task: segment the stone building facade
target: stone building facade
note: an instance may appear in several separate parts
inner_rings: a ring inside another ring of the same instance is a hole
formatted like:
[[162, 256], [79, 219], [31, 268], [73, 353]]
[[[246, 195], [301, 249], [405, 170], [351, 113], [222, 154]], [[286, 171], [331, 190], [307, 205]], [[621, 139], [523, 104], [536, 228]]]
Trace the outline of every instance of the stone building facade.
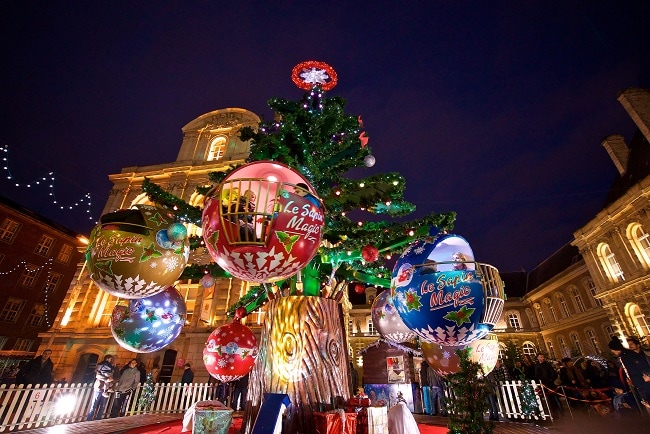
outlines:
[[76, 267], [82, 256], [78, 249], [85, 247], [82, 238], [78, 238], [78, 234], [4, 198], [0, 198], [0, 271], [0, 349], [0, 370], [21, 360], [30, 359], [35, 356], [40, 343], [39, 333], [45, 332], [52, 324], [75, 274]]

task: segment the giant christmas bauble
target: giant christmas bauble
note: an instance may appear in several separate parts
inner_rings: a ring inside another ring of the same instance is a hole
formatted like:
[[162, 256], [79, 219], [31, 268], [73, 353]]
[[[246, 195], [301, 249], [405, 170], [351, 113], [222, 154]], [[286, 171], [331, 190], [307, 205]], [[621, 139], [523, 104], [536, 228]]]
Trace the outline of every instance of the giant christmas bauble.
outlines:
[[371, 308], [371, 313], [374, 326], [382, 337], [390, 341], [398, 343], [408, 341], [414, 338], [416, 334], [406, 326], [397, 312], [390, 299], [390, 290], [383, 290], [375, 299]]
[[492, 371], [496, 364], [499, 353], [498, 338], [494, 335], [489, 335], [488, 337], [476, 340], [465, 346], [442, 346], [438, 344], [425, 342], [421, 342], [422, 353], [428, 363], [435, 371], [444, 376], [458, 372], [460, 369], [460, 360], [456, 353], [457, 350], [465, 348], [471, 348], [470, 359], [474, 362], [479, 363], [483, 369], [483, 375], [486, 375]]
[[206, 200], [202, 220], [203, 236], [210, 255], [222, 268], [237, 278], [252, 282], [271, 282], [293, 276], [311, 260], [319, 247], [324, 219], [324, 209], [322, 203], [304, 177], [290, 167], [274, 162], [262, 161], [248, 164], [233, 171]]
[[106, 214], [100, 218], [100, 223], [92, 229], [86, 255], [91, 278], [101, 289], [120, 298], [135, 299], [151, 296], [164, 290], [175, 282], [184, 270], [189, 257], [189, 244], [187, 240], [171, 241], [168, 237], [167, 230], [174, 221], [174, 214], [160, 208], [146, 205], [137, 205], [134, 209], [122, 210]]
[[[435, 238], [428, 240], [419, 240], [410, 245], [395, 264], [392, 275], [391, 287], [393, 303], [405, 324], [425, 341], [450, 346], [458, 346], [465, 345], [484, 336], [490, 331], [494, 324], [484, 323], [483, 316], [486, 304], [481, 276], [475, 269], [474, 255], [467, 241], [458, 235], [448, 234], [439, 234]], [[499, 300], [502, 310], [503, 300]]]
[[210, 335], [203, 351], [203, 360], [206, 368], [210, 375], [223, 382], [230, 382], [243, 377], [249, 373], [253, 367], [258, 353], [256, 338], [251, 330], [237, 321], [221, 326], [214, 330]]
[[186, 320], [186, 306], [183, 298], [174, 287], [169, 287], [163, 291], [147, 298], [128, 300], [127, 305], [119, 304], [115, 306], [111, 318], [110, 328], [114, 338], [121, 347], [137, 353], [147, 353], [157, 351], [168, 345], [179, 336]]

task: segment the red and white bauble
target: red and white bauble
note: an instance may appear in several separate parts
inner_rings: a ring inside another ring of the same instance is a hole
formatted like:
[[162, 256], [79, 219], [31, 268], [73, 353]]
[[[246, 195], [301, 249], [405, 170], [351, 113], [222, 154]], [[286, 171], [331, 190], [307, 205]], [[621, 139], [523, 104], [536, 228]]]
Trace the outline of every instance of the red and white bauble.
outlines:
[[314, 257], [320, 244], [324, 219], [324, 207], [307, 180], [295, 170], [283, 164], [267, 161], [261, 161], [245, 165], [233, 171], [207, 200], [203, 211], [202, 224], [204, 241], [211, 256], [222, 268], [237, 278], [247, 281], [261, 283], [286, 279], [294, 275]]
[[230, 382], [246, 376], [252, 369], [258, 354], [256, 338], [251, 330], [237, 321], [218, 327], [210, 335], [203, 351], [203, 360], [206, 368], [210, 375], [223, 382]]
[[470, 343], [466, 346], [445, 346], [424, 341], [421, 341], [422, 354], [432, 368], [442, 376], [446, 376], [460, 371], [460, 360], [456, 353], [457, 350], [470, 347], [470, 359], [474, 362], [479, 363], [482, 367], [482, 374], [486, 375], [494, 369], [499, 353], [499, 349], [498, 338], [494, 335], [489, 335], [485, 338], [476, 340]]

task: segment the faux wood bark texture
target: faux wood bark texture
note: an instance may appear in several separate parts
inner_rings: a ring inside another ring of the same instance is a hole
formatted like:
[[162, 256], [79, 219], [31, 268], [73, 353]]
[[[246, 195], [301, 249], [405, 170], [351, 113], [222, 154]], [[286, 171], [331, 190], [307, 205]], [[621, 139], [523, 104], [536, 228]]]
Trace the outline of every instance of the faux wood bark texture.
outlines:
[[276, 298], [267, 304], [265, 319], [257, 360], [250, 377], [247, 401], [242, 428], [244, 434], [251, 433], [261, 406], [265, 393], [283, 393], [289, 396], [291, 404], [284, 418], [283, 433], [315, 433], [312, 413], [335, 405], [340, 400], [346, 400], [350, 397], [349, 382], [350, 374], [339, 304], [336, 300], [321, 297], [297, 296]]

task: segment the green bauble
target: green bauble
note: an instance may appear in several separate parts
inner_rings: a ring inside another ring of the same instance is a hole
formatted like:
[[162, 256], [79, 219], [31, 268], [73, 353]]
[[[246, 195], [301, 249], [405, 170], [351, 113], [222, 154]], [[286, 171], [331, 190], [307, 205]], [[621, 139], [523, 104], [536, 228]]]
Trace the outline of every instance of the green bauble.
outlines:
[[177, 242], [182, 241], [187, 238], [187, 230], [185, 226], [181, 223], [175, 222], [170, 225], [167, 229], [167, 236], [169, 240], [173, 242]]

